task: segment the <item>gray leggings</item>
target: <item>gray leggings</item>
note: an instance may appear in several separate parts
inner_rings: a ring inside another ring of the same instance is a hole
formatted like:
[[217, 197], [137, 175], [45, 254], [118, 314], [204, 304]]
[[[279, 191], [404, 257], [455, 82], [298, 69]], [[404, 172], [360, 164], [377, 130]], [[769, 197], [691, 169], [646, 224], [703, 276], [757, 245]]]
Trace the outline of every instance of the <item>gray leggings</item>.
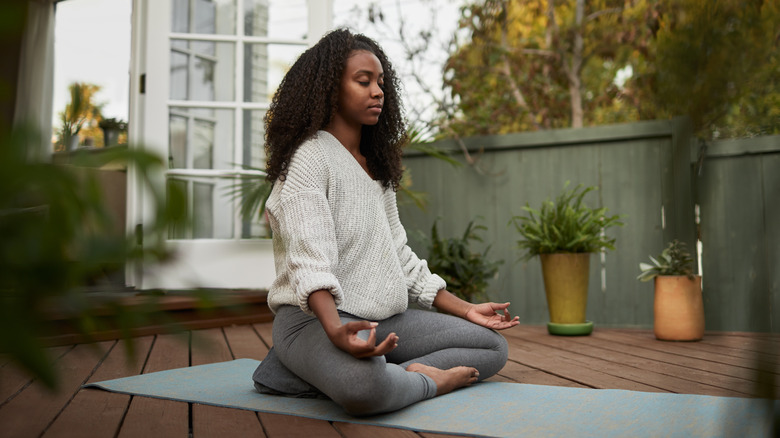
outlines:
[[[318, 320], [295, 307], [285, 306], [277, 311], [273, 326], [274, 349], [280, 360], [289, 370], [321, 391], [353, 415], [367, 415], [393, 411], [436, 395], [436, 385], [432, 379], [422, 374], [404, 370], [409, 364], [418, 363], [446, 370], [459, 365], [477, 368], [480, 380], [493, 376], [505, 365], [508, 355], [507, 341], [496, 332], [459, 318], [434, 312], [411, 309], [379, 322], [376, 339], [380, 342], [393, 332], [399, 336], [398, 347], [384, 356], [358, 359], [336, 347], [328, 338]], [[359, 321], [363, 319], [340, 312], [342, 322]], [[362, 331], [360, 335], [368, 336], [368, 331]]]

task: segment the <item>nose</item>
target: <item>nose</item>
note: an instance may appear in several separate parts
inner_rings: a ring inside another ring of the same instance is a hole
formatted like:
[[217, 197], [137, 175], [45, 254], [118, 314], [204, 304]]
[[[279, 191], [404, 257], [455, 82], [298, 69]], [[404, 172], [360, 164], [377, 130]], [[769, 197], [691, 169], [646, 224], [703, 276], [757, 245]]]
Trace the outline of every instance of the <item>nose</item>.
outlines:
[[376, 83], [375, 82], [372, 88], [372, 97], [377, 98], [383, 98], [384, 94], [382, 88]]

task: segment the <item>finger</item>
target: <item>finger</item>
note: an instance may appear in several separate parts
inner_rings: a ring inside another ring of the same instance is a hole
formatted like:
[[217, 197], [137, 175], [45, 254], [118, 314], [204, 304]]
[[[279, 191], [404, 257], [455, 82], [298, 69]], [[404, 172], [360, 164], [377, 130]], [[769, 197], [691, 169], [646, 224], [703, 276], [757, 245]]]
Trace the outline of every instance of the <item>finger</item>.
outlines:
[[500, 303], [496, 303], [493, 302], [489, 303], [491, 307], [494, 311], [503, 310], [508, 308], [510, 304], [510, 302]]
[[376, 348], [374, 353], [378, 356], [383, 355], [391, 351], [397, 347], [398, 337], [395, 333], [392, 333], [387, 336], [387, 338], [379, 344]]
[[378, 322], [360, 321], [353, 321], [345, 324], [345, 326], [350, 333], [356, 333], [363, 330], [368, 330], [374, 328], [378, 326]]
[[508, 310], [509, 309], [504, 309], [502, 320], [507, 321], [511, 320], [511, 316]]
[[376, 330], [375, 328], [371, 328], [368, 339], [367, 338], [366, 342], [372, 349], [375, 345], [376, 341]]

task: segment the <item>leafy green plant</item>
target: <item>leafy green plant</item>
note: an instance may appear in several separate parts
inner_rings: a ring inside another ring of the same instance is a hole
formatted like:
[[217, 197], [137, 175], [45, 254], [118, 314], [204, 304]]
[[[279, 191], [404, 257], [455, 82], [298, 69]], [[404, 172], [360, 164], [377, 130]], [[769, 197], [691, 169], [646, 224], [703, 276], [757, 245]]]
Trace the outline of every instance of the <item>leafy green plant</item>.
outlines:
[[102, 129], [113, 129], [121, 131], [126, 131], [128, 126], [126, 121], [120, 119], [112, 118], [105, 118], [98, 121], [98, 126]]
[[430, 270], [442, 277], [447, 283], [448, 290], [457, 296], [469, 302], [474, 302], [487, 299], [486, 289], [489, 281], [495, 277], [503, 260], [492, 261], [487, 258], [490, 247], [489, 245], [482, 253], [475, 252], [470, 249], [470, 243], [474, 241], [483, 242], [478, 232], [488, 229], [482, 225], [476, 225], [471, 220], [462, 236], [458, 238], [440, 238], [437, 226], [438, 218], [432, 226], [431, 236], [428, 242], [428, 255], [427, 260]]
[[573, 189], [568, 189], [568, 181], [562, 191], [554, 201], [547, 199], [538, 210], [530, 207], [527, 202], [523, 209], [527, 214], [520, 216], [514, 216], [509, 222], [514, 225], [524, 240], [518, 241], [518, 248], [525, 251], [524, 261], [541, 254], [564, 253], [590, 253], [608, 249], [614, 250], [615, 238], [607, 237], [605, 230], [614, 226], [623, 226], [620, 215], [607, 216], [607, 208], [592, 209], [583, 203], [584, 196], [597, 188], [593, 187], [584, 188], [582, 183]]
[[657, 276], [680, 276], [685, 275], [690, 279], [694, 279], [693, 268], [693, 258], [687, 250], [686, 244], [675, 239], [667, 245], [660, 255], [655, 258], [652, 256], [648, 256], [653, 264], [643, 263], [638, 264], [641, 272], [637, 279], [644, 282], [652, 280]]
[[[43, 137], [35, 129], [19, 129], [0, 136], [0, 265], [0, 351], [49, 387], [55, 387], [57, 382], [51, 359], [47, 357], [41, 337], [50, 334], [48, 313], [52, 308], [69, 315], [69, 322], [87, 336], [101, 329], [96, 310], [82, 288], [109, 270], [120, 268], [123, 262], [135, 260], [162, 261], [170, 256], [165, 246], [168, 226], [177, 215], [171, 205], [183, 205], [184, 194], [174, 191], [165, 192], [152, 184], [151, 173], [160, 173], [165, 169], [163, 160], [138, 148], [118, 148], [99, 154], [76, 152], [68, 166], [56, 165], [50, 162], [38, 162], [28, 159], [28, 149], [43, 145]], [[97, 173], [97, 168], [117, 161], [133, 166], [142, 182], [149, 184], [155, 216], [145, 227], [142, 245], [137, 245], [134, 237], [117, 233], [106, 205]], [[143, 319], [145, 315], [118, 307], [116, 322], [123, 334], [128, 334], [132, 324]]]
[[70, 96], [70, 100], [63, 111], [59, 113], [61, 127], [59, 132], [59, 136], [58, 142], [64, 149], [68, 148], [72, 138], [76, 137], [82, 129], [89, 124], [91, 120], [96, 120], [101, 117], [102, 105], [93, 103], [93, 96], [102, 88], [94, 84], [75, 82], [68, 86]]

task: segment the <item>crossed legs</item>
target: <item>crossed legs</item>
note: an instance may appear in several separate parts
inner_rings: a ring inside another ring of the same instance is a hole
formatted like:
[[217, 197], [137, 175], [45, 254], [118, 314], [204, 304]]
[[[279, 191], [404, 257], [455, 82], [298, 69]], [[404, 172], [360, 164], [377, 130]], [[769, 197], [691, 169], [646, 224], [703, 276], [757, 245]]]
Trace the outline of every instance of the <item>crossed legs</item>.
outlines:
[[[392, 331], [399, 336], [398, 347], [384, 356], [365, 359], [357, 359], [334, 346], [327, 337], [318, 320], [295, 307], [286, 306], [278, 310], [274, 323], [274, 347], [282, 363], [294, 373], [317, 388], [353, 415], [367, 415], [393, 411], [453, 389], [441, 387], [450, 384], [451, 376], [441, 376], [440, 371], [451, 370], [450, 374], [462, 374], [458, 378], [470, 378], [474, 367], [478, 372], [478, 381], [492, 376], [504, 366], [508, 352], [506, 341], [502, 336], [493, 331], [452, 316], [412, 309], [379, 322], [376, 339], [382, 340]], [[342, 322], [361, 320], [351, 315], [341, 313]]]

